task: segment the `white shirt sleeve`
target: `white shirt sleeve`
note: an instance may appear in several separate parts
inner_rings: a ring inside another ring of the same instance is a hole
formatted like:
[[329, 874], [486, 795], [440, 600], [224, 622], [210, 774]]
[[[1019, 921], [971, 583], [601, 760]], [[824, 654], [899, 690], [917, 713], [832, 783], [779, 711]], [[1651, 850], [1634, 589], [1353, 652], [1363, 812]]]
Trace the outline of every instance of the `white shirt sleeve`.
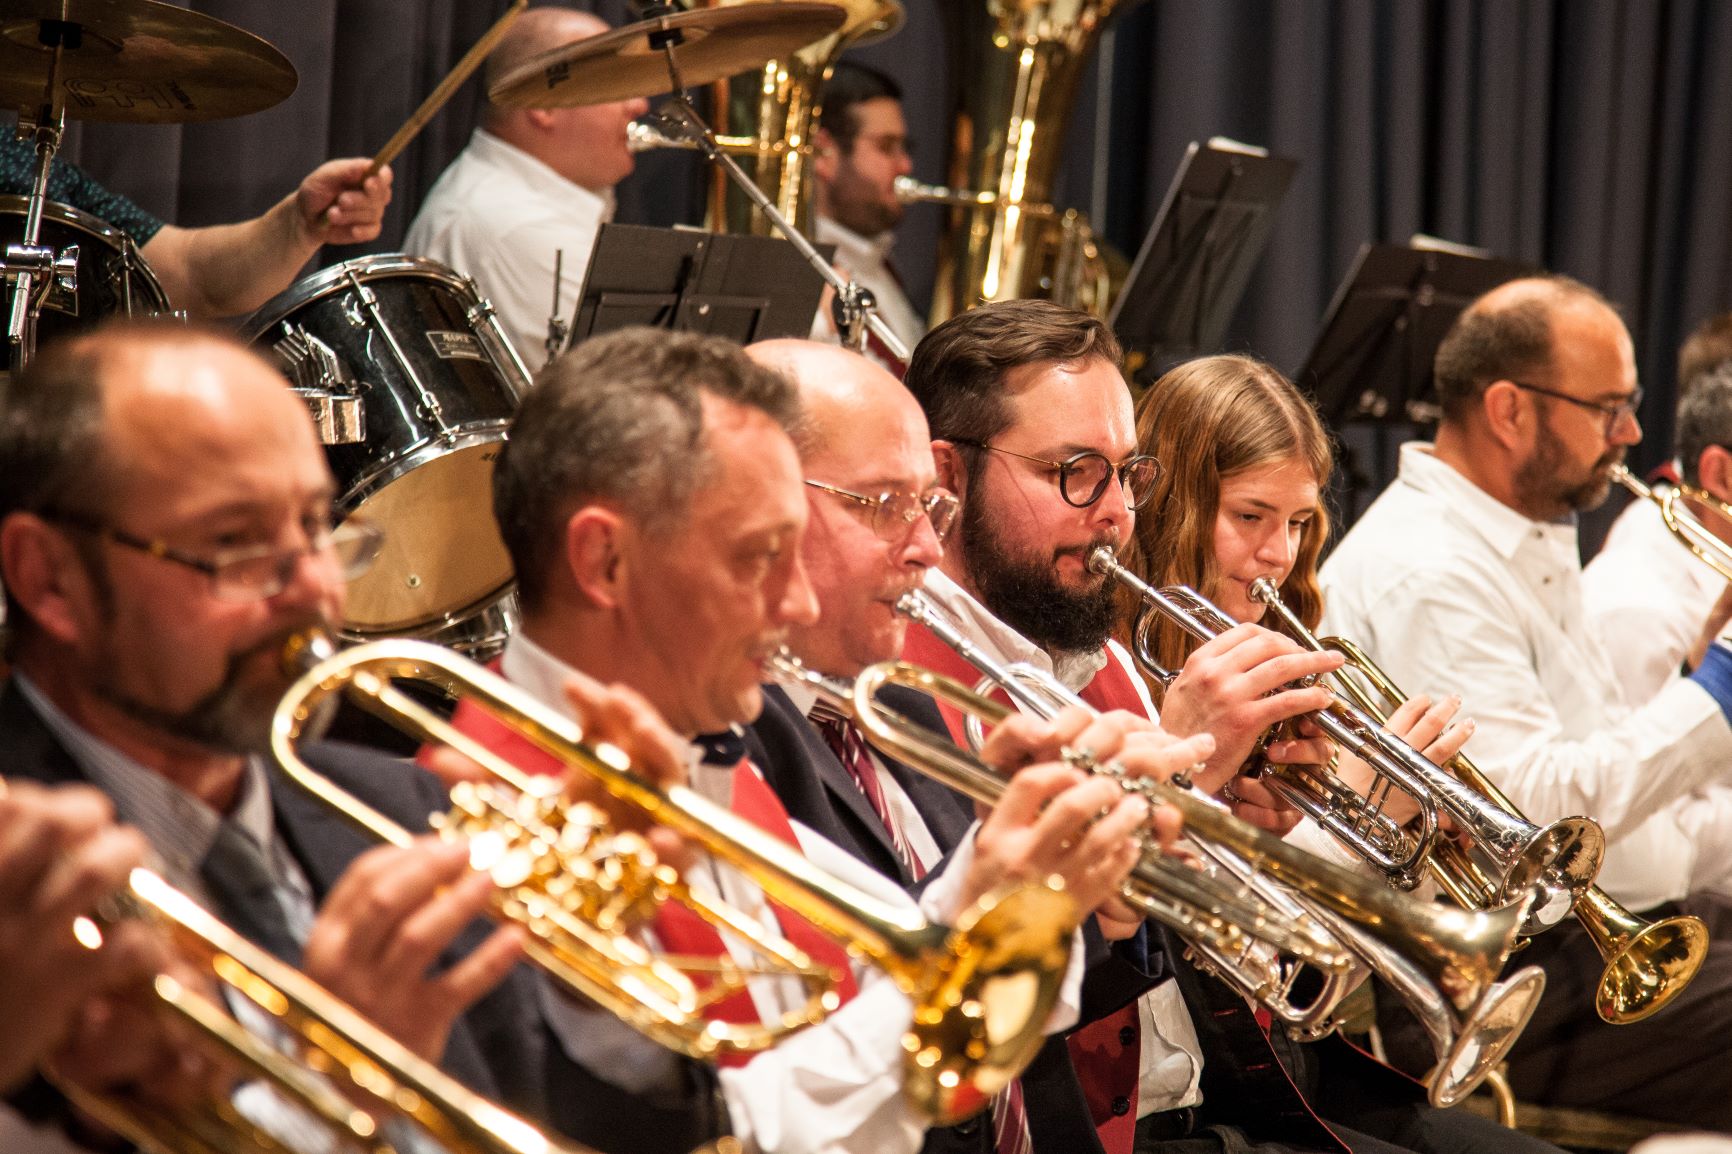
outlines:
[[1470, 576], [1439, 572], [1384, 592], [1366, 636], [1377, 661], [1408, 693], [1463, 694], [1465, 712], [1478, 725], [1468, 751], [1535, 823], [1591, 814], [1614, 841], [1684, 795], [1726, 779], [1732, 771], [1732, 732], [1714, 699], [1691, 681], [1676, 680], [1645, 704], [1589, 734], [1570, 730], [1562, 721], [1552, 695], [1567, 678], [1539, 664], [1570, 660], [1569, 652], [1536, 652], [1521, 628], [1517, 611], [1501, 611], [1495, 592]]

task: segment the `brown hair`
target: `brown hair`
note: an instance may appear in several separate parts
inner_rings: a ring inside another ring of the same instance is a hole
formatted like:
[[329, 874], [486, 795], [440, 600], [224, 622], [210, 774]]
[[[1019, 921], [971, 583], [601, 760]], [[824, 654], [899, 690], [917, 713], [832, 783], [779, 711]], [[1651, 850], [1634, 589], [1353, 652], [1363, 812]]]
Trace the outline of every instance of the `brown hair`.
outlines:
[[[1137, 406], [1138, 451], [1156, 456], [1163, 466], [1148, 503], [1140, 512], [1126, 559], [1129, 566], [1154, 585], [1187, 584], [1209, 597], [1219, 579], [1213, 544], [1222, 479], [1249, 468], [1297, 457], [1308, 463], [1321, 490], [1327, 486], [1334, 465], [1330, 439], [1310, 402], [1272, 366], [1248, 356], [1222, 355], [1191, 360], [1167, 372], [1144, 394]], [[1317, 624], [1323, 609], [1316, 568], [1329, 531], [1326, 510], [1321, 506], [1304, 528], [1295, 566], [1280, 590], [1284, 601], [1310, 626]], [[1164, 667], [1177, 670], [1197, 644], [1174, 625], [1161, 620], [1150, 633], [1153, 653]], [[1140, 602], [1126, 602], [1124, 621], [1132, 627]]]
[[1444, 422], [1458, 425], [1474, 410], [1489, 383], [1502, 379], [1515, 379], [1547, 371], [1553, 362], [1553, 316], [1561, 306], [1583, 300], [1593, 301], [1616, 313], [1615, 306], [1595, 289], [1560, 273], [1524, 278], [1535, 290], [1490, 307], [1486, 299], [1504, 288], [1492, 289], [1467, 307], [1447, 331], [1434, 357], [1434, 384]]
[[[1040, 300], [989, 302], [950, 319], [930, 332], [915, 349], [904, 380], [926, 413], [933, 439], [988, 443], [1010, 424], [1005, 376], [1021, 366], [1046, 363], [1077, 364], [1099, 358], [1121, 368], [1123, 353], [1115, 336], [1102, 320], [1080, 310]], [[960, 446], [967, 469], [974, 470], [980, 450], [968, 445]]]
[[1694, 329], [1680, 348], [1676, 384], [1680, 407], [1698, 379], [1708, 374], [1732, 358], [1732, 311], [1708, 318]]

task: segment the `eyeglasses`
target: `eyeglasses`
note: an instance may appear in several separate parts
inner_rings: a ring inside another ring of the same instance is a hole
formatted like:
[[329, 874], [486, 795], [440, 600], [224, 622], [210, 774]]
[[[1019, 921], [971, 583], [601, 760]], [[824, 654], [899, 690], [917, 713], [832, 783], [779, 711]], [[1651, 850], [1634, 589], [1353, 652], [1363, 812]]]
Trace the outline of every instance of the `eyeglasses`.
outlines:
[[904, 538], [923, 515], [928, 519], [937, 538], [941, 541], [952, 526], [960, 507], [959, 498], [943, 488], [931, 488], [922, 495], [907, 491], [888, 491], [873, 497], [817, 481], [808, 479], [806, 485], [873, 509], [872, 521], [875, 534], [887, 541], [898, 541]]
[[309, 530], [307, 545], [288, 549], [262, 545], [220, 551], [209, 557], [200, 557], [172, 547], [160, 539], [145, 539], [78, 513], [52, 512], [44, 514], [47, 519], [114, 543], [200, 572], [211, 578], [213, 594], [219, 599], [238, 602], [265, 600], [279, 595], [288, 585], [302, 557], [329, 552], [340, 564], [344, 581], [364, 574], [379, 554], [385, 537], [380, 527], [353, 517], [334, 527], [323, 522]]
[[1112, 476], [1116, 474], [1130, 509], [1138, 509], [1149, 500], [1160, 471], [1158, 459], [1151, 455], [1137, 454], [1116, 465], [1099, 452], [1083, 451], [1063, 460], [1051, 460], [1015, 452], [977, 441], [958, 438], [949, 438], [953, 444], [967, 445], [1037, 463], [1057, 471], [1061, 496], [1068, 504], [1078, 508], [1088, 508], [1101, 498]]
[[1552, 389], [1512, 380], [1511, 384], [1522, 390], [1564, 401], [1578, 407], [1598, 412], [1606, 418], [1604, 435], [1609, 437], [1621, 420], [1635, 417], [1643, 398], [1643, 391], [1639, 386], [1623, 399], [1616, 401], [1593, 401], [1580, 398]]

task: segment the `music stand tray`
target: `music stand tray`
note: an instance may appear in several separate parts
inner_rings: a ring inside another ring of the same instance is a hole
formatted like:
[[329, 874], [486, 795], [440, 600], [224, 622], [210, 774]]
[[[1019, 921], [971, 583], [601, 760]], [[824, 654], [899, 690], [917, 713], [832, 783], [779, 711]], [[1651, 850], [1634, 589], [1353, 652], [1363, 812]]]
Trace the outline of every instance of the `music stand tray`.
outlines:
[[809, 336], [824, 282], [791, 243], [781, 239], [607, 223], [600, 228], [574, 318], [568, 347], [593, 336], [635, 324], [722, 336], [742, 344], [780, 337]]
[[1206, 144], [1190, 143], [1108, 319], [1130, 356], [1132, 375], [1145, 366], [1157, 366], [1163, 360], [1217, 348], [1243, 296], [1252, 270], [1267, 245], [1277, 209], [1297, 169], [1298, 161], [1269, 155], [1266, 150], [1217, 137]]
[[1333, 428], [1348, 424], [1431, 424], [1438, 416], [1432, 369], [1438, 345], [1461, 312], [1476, 298], [1505, 282], [1535, 273], [1531, 266], [1494, 257], [1487, 252], [1417, 235], [1409, 245], [1365, 244], [1328, 309], [1323, 328], [1295, 382], [1311, 392], [1325, 421]]

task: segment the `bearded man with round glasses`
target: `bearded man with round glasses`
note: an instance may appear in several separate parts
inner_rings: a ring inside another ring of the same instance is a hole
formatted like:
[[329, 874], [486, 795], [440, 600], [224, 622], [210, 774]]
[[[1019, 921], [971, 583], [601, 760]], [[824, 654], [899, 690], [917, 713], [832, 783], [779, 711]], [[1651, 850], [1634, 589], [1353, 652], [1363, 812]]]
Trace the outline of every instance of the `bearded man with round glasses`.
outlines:
[[1599, 821], [1608, 839], [1599, 887], [1648, 920], [1691, 912], [1706, 921], [1712, 941], [1702, 970], [1674, 1002], [1642, 1022], [1613, 1027], [1594, 1015], [1592, 995], [1605, 964], [1584, 930], [1572, 921], [1535, 938], [1523, 957], [1547, 970], [1548, 991], [1510, 1059], [1511, 1083], [1524, 1100], [1621, 1112], [1704, 1129], [1732, 1130], [1732, 1069], [1722, 1059], [1732, 1015], [1732, 904], [1701, 889], [1724, 874], [1725, 826], [1709, 799], [1732, 778], [1732, 651], [1717, 642], [1690, 677], [1673, 677], [1657, 694], [1633, 692], [1586, 614], [1574, 514], [1600, 505], [1611, 485], [1607, 471], [1643, 436], [1635, 412], [1641, 398], [1630, 334], [1614, 308], [1597, 291], [1564, 276], [1510, 281], [1472, 303], [1447, 333], [1436, 355], [1435, 378], [1442, 414], [1434, 444], [1404, 444], [1397, 478], [1350, 531], [1321, 571], [1327, 606], [1321, 631], [1354, 639], [1409, 693], [1457, 694], [1478, 725], [1467, 752], [1531, 820], [1542, 823], [1582, 813]]
[[[571, 1060], [538, 975], [520, 966], [520, 934], [479, 920], [496, 887], [469, 867], [468, 845], [425, 835], [404, 846], [380, 847], [289, 781], [267, 757], [271, 717], [290, 679], [281, 654], [291, 636], [341, 620], [345, 581], [373, 559], [378, 535], [356, 524], [332, 528], [333, 481], [307, 410], [271, 365], [226, 335], [171, 323], [119, 323], [50, 348], [0, 393], [0, 558], [12, 675], [0, 697], [1, 773], [51, 785], [94, 785], [146, 839], [165, 878], [259, 945], [300, 968], [424, 1058], [439, 1062], [459, 1080], [589, 1144], [617, 1150], [690, 1148], [716, 1129], [707, 1093], [649, 1101], [615, 1091]], [[368, 750], [309, 742], [301, 752], [309, 764], [404, 828], [422, 833], [450, 801], [433, 776]], [[591, 685], [590, 705], [630, 713], [633, 707]], [[620, 739], [635, 753], [654, 749], [617, 719]], [[644, 771], [677, 776], [671, 755]], [[31, 1106], [41, 1108], [54, 1092], [31, 1086]], [[24, 1139], [0, 1132], [8, 1152], [29, 1148]]]

